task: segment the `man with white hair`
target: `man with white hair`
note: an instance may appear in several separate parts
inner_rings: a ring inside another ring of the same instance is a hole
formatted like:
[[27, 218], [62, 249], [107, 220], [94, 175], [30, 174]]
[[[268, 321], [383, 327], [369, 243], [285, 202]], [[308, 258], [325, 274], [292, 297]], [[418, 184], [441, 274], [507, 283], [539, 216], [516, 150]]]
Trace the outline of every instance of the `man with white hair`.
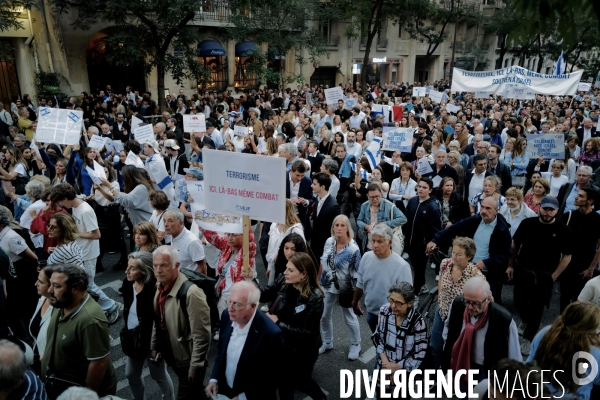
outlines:
[[168, 365], [174, 370], [178, 378], [178, 388], [177, 399], [189, 400], [198, 398], [198, 394], [204, 391], [203, 382], [207, 364], [207, 358], [211, 337], [210, 311], [204, 292], [197, 286], [189, 281], [185, 275], [179, 272], [180, 265], [178, 252], [173, 246], [161, 246], [154, 252], [153, 259], [154, 274], [158, 282], [157, 290], [154, 299], [154, 308], [157, 318], [151, 341], [151, 360], [156, 362], [163, 358]]
[[280, 328], [262, 312], [256, 312], [260, 298], [260, 291], [252, 282], [242, 281], [232, 285], [227, 309], [222, 312], [221, 320], [219, 349], [214, 365], [210, 381], [206, 388], [206, 396], [215, 400], [220, 393], [228, 398], [243, 400], [247, 399], [276, 400], [276, 388], [279, 383], [278, 378], [281, 374], [281, 356], [283, 352], [283, 334]]
[[0, 377], [0, 399], [16, 399], [43, 400], [47, 399], [46, 393], [41, 382], [37, 376], [32, 370], [27, 368], [26, 356], [18, 345], [6, 340], [0, 340]]
[[454, 299], [445, 322], [442, 336], [445, 343], [442, 358], [442, 370], [452, 369], [455, 373], [460, 370], [479, 369], [479, 379], [487, 378], [489, 372], [499, 360], [506, 358], [522, 361], [517, 327], [509, 311], [492, 301], [492, 295], [489, 284], [483, 277], [472, 277], [464, 284], [463, 295]]
[[164, 214], [164, 221], [165, 233], [172, 236], [172, 240], [171, 245], [177, 250], [179, 255], [178, 260], [180, 263], [181, 268], [190, 270], [204, 274], [207, 273], [204, 248], [198, 236], [191, 233], [184, 225], [184, 213], [180, 210], [176, 208], [167, 210]]
[[600, 136], [597, 131], [593, 124], [593, 120], [590, 118], [585, 118], [581, 127], [580, 127], [575, 131], [579, 139], [579, 143], [583, 143], [589, 138], [596, 137]]
[[286, 144], [279, 145], [278, 149], [279, 157], [285, 158], [287, 163], [286, 168], [287, 172], [289, 172], [293, 164], [298, 158], [297, 146], [293, 143], [284, 143]]
[[[367, 322], [373, 333], [377, 325], [379, 311], [382, 305], [386, 304], [388, 290], [391, 285], [398, 282], [404, 282], [413, 283], [411, 269], [408, 263], [391, 249], [393, 230], [383, 222], [371, 228], [371, 245], [372, 251], [366, 252], [361, 260], [358, 272], [357, 281], [352, 304], [354, 311], [357, 315], [364, 315], [360, 302], [361, 296], [365, 294], [365, 306], [367, 314]], [[360, 351], [360, 344], [357, 344], [356, 357]], [[352, 352], [351, 348], [348, 358], [354, 360]]]

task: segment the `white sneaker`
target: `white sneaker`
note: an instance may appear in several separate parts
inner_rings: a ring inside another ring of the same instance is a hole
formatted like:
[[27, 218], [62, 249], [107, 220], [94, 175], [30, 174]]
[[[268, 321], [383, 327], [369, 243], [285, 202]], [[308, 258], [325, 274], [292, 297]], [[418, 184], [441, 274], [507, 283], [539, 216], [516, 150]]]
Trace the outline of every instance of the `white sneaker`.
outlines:
[[529, 356], [529, 355], [531, 351], [531, 342], [528, 340], [527, 339], [523, 339], [523, 341], [521, 345], [521, 352], [523, 356]]
[[329, 350], [333, 349], [333, 344], [331, 343], [323, 343], [321, 347], [320, 346], [318, 354], [322, 354]]
[[351, 345], [350, 348], [348, 355], [348, 360], [354, 361], [354, 360], [358, 359], [361, 349], [361, 345], [359, 344], [355, 344], [357, 345]]

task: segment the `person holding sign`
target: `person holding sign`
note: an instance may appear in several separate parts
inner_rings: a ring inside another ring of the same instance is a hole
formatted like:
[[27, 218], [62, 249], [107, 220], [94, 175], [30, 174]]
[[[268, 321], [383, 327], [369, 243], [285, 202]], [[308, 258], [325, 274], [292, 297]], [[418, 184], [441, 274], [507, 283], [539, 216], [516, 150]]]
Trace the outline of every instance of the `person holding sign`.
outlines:
[[114, 197], [116, 202], [124, 207], [128, 212], [132, 225], [137, 225], [138, 223], [150, 220], [153, 211], [148, 201], [149, 193], [154, 190], [148, 174], [145, 170], [132, 165], [125, 165], [122, 170], [124, 182], [124, 193], [117, 190], [119, 189], [114, 189], [110, 192]]
[[173, 182], [166, 169], [165, 162], [160, 153], [160, 149], [157, 140], [150, 140], [143, 145], [143, 152], [147, 157], [145, 165], [146, 170], [150, 176], [155, 191], [156, 190], [162, 190], [168, 195], [171, 203], [171, 208], [177, 207], [177, 203], [175, 199], [175, 194]]
[[80, 187], [81, 195], [90, 196], [91, 194], [93, 183], [91, 177], [85, 167], [90, 167], [93, 171], [94, 167], [94, 160], [96, 160], [97, 154], [97, 150], [88, 146], [84, 149], [82, 154], [80, 154], [80, 144], [78, 143], [73, 146], [67, 166], [67, 182], [76, 188]]

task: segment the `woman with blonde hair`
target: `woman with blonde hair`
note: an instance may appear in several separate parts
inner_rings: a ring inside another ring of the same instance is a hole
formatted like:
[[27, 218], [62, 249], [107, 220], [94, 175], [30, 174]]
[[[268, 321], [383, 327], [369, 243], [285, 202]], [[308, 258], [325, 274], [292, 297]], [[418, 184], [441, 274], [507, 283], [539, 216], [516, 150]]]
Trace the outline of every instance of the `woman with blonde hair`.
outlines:
[[83, 268], [82, 250], [75, 240], [79, 237], [79, 231], [74, 219], [70, 214], [58, 213], [52, 216], [48, 225], [49, 237], [56, 241], [56, 247], [49, 249], [50, 255], [47, 261], [47, 265], [59, 265], [64, 264], [73, 265], [77, 265]]
[[483, 192], [477, 194], [473, 197], [469, 206], [472, 215], [480, 211], [480, 205], [483, 200], [488, 197], [493, 197], [498, 205], [498, 210], [504, 205], [506, 201], [505, 197], [500, 194], [501, 184], [501, 179], [494, 175], [492, 175], [484, 178]]
[[29, 172], [27, 168], [28, 163], [23, 157], [21, 151], [12, 145], [7, 147], [4, 157], [7, 162], [6, 170], [0, 165], [0, 180], [7, 181], [11, 181], [12, 185], [15, 189], [15, 193], [18, 195], [22, 195], [26, 193], [25, 186], [29, 181]]
[[275, 263], [281, 242], [286, 236], [292, 233], [297, 233], [304, 239], [304, 233], [302, 225], [295, 211], [293, 203], [288, 198], [286, 201], [286, 219], [284, 224], [272, 223], [269, 232], [269, 242], [266, 257], [268, 263], [267, 272], [268, 284], [272, 284], [275, 280]]
[[277, 157], [279, 156], [278, 151], [278, 147], [276, 139], [273, 137], [269, 137], [266, 141], [267, 155], [273, 157]]
[[[556, 395], [560, 397], [587, 400], [591, 399], [591, 393], [594, 385], [600, 385], [600, 373], [596, 370], [595, 376], [591, 375], [594, 364], [600, 365], [600, 307], [590, 302], [576, 302], [570, 304], [551, 326], [545, 327], [535, 336], [527, 362], [535, 361], [541, 370], [553, 371], [550, 382], [545, 385]], [[582, 355], [593, 358], [584, 364], [576, 361]], [[580, 386], [581, 379], [573, 380], [575, 376], [585, 377], [587, 382]], [[580, 370], [582, 366], [586, 370], [582, 375]], [[574, 370], [577, 365], [578, 370]]]
[[[526, 149], [527, 141], [523, 138], [517, 138], [514, 145], [514, 148], [510, 156], [506, 155], [505, 163], [507, 163], [511, 168], [511, 173], [513, 180], [513, 185], [522, 187], [525, 182], [526, 167], [527, 168], [529, 161], [529, 157], [527, 156]], [[516, 178], [521, 178], [522, 183], [518, 182], [517, 183], [518, 179], [513, 179]]]

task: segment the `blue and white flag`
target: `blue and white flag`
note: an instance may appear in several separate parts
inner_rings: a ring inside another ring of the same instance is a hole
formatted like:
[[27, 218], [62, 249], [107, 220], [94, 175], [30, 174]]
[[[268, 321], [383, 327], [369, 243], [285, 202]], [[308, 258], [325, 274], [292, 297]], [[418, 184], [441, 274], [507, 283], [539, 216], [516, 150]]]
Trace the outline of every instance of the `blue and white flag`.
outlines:
[[564, 56], [562, 50], [559, 58], [555, 66], [554, 70], [553, 75], [560, 75], [564, 74], [565, 67]]
[[[369, 179], [367, 171], [363, 168], [361, 168], [360, 173], [361, 180], [362, 179], [368, 181], [369, 181]], [[356, 163], [350, 162], [350, 166], [353, 172], [354, 171], [356, 174]]]
[[381, 158], [381, 150], [380, 150], [382, 138], [378, 137], [374, 137], [373, 141], [369, 145], [365, 151], [364, 155], [366, 156], [370, 165], [371, 169], [373, 169], [379, 165]]

